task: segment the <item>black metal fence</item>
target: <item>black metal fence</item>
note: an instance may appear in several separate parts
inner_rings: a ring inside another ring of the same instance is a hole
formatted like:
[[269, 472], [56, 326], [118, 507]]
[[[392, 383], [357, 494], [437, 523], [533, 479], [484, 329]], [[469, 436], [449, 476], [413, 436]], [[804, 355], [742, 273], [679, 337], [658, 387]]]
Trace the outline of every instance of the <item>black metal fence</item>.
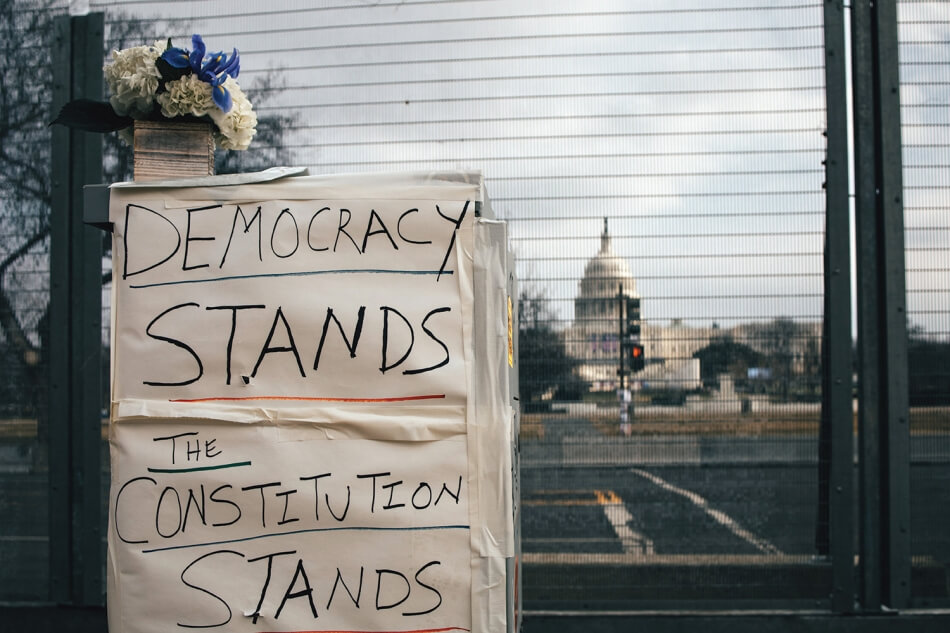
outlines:
[[903, 208], [908, 340], [907, 354], [911, 435], [909, 485], [910, 553], [913, 569], [928, 572], [935, 581], [911, 586], [912, 596], [919, 605], [946, 604], [947, 592], [938, 579], [945, 576], [950, 553], [950, 540], [942, 530], [930, 531], [924, 526], [939, 517], [948, 500], [945, 476], [950, 406], [950, 370], [946, 362], [950, 357], [950, 279], [946, 270], [950, 255], [950, 182], [948, 178], [950, 162], [950, 118], [940, 102], [946, 102], [950, 85], [950, 55], [945, 44], [950, 28], [950, 17], [935, 3], [899, 3], [898, 8], [898, 30], [900, 50], [901, 122], [904, 202]]
[[[947, 89], [950, 84], [950, 8], [940, 2], [769, 2], [753, 0], [623, 5], [469, 1], [325, 6], [289, 1], [249, 12], [219, 11], [207, 3], [179, 4], [92, 2], [104, 15], [104, 33], [127, 44], [199, 33], [243, 54], [242, 82], [259, 85], [258, 115], [275, 121], [261, 160], [309, 165], [312, 172], [481, 168], [497, 215], [509, 221], [520, 280], [520, 329], [523, 597], [528, 612], [625, 610], [635, 613], [778, 609], [827, 614], [950, 606], [950, 541], [942, 527], [950, 516], [950, 322]], [[49, 226], [57, 176], [49, 171], [48, 94], [54, 79], [43, 59], [27, 83], [12, 54], [16, 40], [49, 52], [36, 23], [66, 7], [19, 0], [6, 6], [3, 97], [38, 116], [0, 121], [5, 160], [0, 202], [0, 340], [4, 371], [0, 399], [0, 559], [9, 571], [0, 582], [0, 601], [99, 604], [102, 586], [79, 579], [65, 591], [56, 574], [103, 574], [88, 506], [108, 477], [83, 471], [84, 494], [62, 471], [63, 450], [89, 465], [100, 430], [46, 432], [43, 418], [70, 405], [49, 397], [45, 376], [75, 372], [69, 365], [48, 366], [50, 340], [65, 342], [46, 308], [63, 274], [50, 275]], [[11, 147], [25, 170], [15, 181]]]

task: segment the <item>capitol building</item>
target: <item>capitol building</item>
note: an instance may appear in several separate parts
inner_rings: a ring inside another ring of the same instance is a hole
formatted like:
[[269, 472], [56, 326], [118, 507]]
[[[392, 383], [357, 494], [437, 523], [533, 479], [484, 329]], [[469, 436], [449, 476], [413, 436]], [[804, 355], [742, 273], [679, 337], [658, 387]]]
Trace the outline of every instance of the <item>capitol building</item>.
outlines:
[[[599, 252], [586, 264], [574, 303], [574, 322], [563, 334], [568, 355], [576, 361], [575, 374], [594, 391], [611, 391], [619, 387], [618, 364], [620, 340], [620, 295], [626, 298], [640, 298], [635, 279], [626, 261], [612, 250], [611, 239], [605, 217]], [[686, 326], [678, 319], [662, 325], [645, 321], [640, 323], [640, 343], [643, 347], [646, 363], [643, 370], [627, 376], [627, 385], [640, 388], [694, 390], [702, 387], [700, 359], [692, 357], [716, 338], [729, 338], [762, 353], [768, 353], [763, 342], [763, 333], [769, 324], [754, 323], [728, 328]], [[820, 353], [820, 323], [797, 323], [798, 334], [791, 344], [791, 355], [794, 360], [793, 371], [804, 371], [805, 359]], [[641, 317], [648, 316], [649, 304], [649, 298], [641, 306]]]

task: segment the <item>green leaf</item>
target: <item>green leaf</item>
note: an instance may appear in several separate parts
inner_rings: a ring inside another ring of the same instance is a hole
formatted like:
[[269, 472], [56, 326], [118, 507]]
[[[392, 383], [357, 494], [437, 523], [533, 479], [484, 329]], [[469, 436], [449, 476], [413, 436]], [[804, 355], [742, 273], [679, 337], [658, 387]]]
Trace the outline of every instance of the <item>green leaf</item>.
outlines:
[[133, 118], [116, 114], [110, 103], [84, 99], [77, 99], [64, 105], [50, 125], [59, 124], [75, 129], [86, 131], [103, 133], [116, 131], [133, 125]]

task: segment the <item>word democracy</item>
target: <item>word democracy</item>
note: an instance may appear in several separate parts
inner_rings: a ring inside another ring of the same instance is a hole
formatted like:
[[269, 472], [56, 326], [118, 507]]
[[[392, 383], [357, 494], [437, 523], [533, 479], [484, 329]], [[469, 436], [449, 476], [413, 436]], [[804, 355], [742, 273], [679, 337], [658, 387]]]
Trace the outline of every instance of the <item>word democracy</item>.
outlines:
[[[137, 204], [126, 204], [123, 224], [119, 227], [123, 253], [122, 280], [147, 274], [230, 272], [247, 273], [270, 266], [280, 266], [283, 271], [295, 266], [311, 269], [328, 266], [328, 262], [367, 255], [379, 258], [395, 255], [404, 260], [423, 261], [430, 267], [445, 273], [455, 240], [455, 232], [462, 224], [469, 206], [467, 202], [454, 218], [435, 203], [432, 209], [412, 208], [384, 215], [374, 209], [360, 210], [324, 206], [314, 209], [268, 204], [234, 205], [233, 210], [218, 204], [184, 209], [160, 210]], [[401, 252], [408, 247], [412, 253]]]

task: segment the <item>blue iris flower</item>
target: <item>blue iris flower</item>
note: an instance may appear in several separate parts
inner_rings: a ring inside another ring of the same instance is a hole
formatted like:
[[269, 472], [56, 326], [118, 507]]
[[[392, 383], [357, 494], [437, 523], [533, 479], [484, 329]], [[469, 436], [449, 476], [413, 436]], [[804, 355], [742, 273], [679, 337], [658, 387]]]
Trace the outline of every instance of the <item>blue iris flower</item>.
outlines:
[[194, 34], [192, 40], [192, 51], [175, 47], [168, 48], [162, 55], [162, 59], [174, 68], [181, 69], [189, 69], [202, 80], [210, 84], [212, 88], [212, 97], [215, 104], [224, 112], [228, 112], [232, 106], [232, 100], [231, 96], [223, 84], [228, 76], [236, 79], [240, 70], [239, 52], [235, 48], [230, 56], [221, 52], [207, 54], [205, 45], [200, 35]]

